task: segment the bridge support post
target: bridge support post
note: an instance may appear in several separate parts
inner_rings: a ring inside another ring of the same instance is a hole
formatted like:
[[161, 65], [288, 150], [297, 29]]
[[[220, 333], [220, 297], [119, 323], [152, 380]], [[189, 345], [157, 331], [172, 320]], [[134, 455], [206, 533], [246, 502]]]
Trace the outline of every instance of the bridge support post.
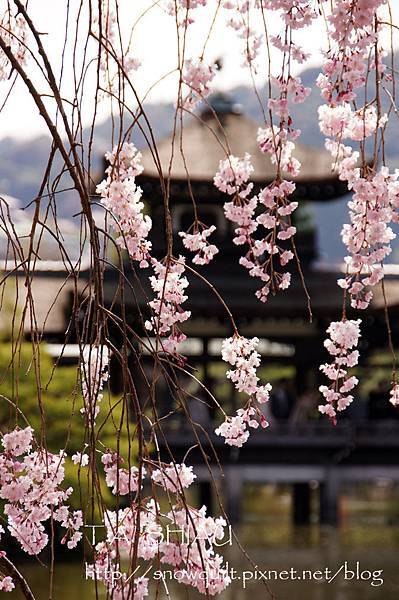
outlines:
[[326, 524], [335, 526], [339, 524], [339, 506], [340, 484], [340, 478], [337, 469], [333, 468], [327, 468], [327, 471], [325, 481], [320, 484], [320, 524]]
[[243, 483], [243, 479], [240, 473], [239, 467], [225, 467], [225, 477], [224, 494], [225, 498], [226, 512], [230, 522], [235, 523], [240, 522], [242, 515]]
[[311, 492], [309, 484], [306, 482], [302, 482], [293, 484], [292, 501], [292, 514], [294, 525], [304, 525], [310, 523], [311, 509]]

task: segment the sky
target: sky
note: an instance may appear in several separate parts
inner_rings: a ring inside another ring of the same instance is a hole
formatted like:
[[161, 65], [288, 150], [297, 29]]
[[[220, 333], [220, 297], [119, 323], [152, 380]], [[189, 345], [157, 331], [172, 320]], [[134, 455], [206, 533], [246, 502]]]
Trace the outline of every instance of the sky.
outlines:
[[[177, 50], [174, 20], [161, 9], [159, 5], [147, 0], [121, 0], [120, 4], [122, 8], [121, 17], [122, 30], [126, 40], [130, 37], [131, 30], [134, 25], [132, 52], [141, 62], [141, 66], [134, 75], [133, 82], [141, 97], [147, 95], [148, 102], [174, 101], [176, 92], [176, 77], [167, 74], [175, 69]], [[223, 57], [224, 67], [217, 80], [218, 87], [222, 89], [232, 88], [240, 84], [251, 84], [248, 69], [242, 67], [242, 44], [226, 24], [226, 11], [221, 10], [216, 20], [213, 31], [206, 48], [205, 58], [212, 62], [219, 57]], [[0, 139], [9, 136], [25, 139], [47, 132], [43, 121], [21, 82], [17, 82], [7, 103], [0, 113]], [[56, 71], [60, 72], [60, 59], [64, 43], [67, 0], [30, 0], [29, 6], [38, 31], [42, 33], [42, 41]], [[195, 10], [195, 23], [189, 27], [186, 56], [196, 56], [201, 52], [214, 16], [214, 0], [209, 0], [208, 5]], [[63, 96], [68, 99], [73, 85], [72, 60], [73, 38], [80, 0], [69, 0], [70, 12], [63, 85]], [[323, 32], [319, 22], [311, 27], [297, 33], [296, 41], [305, 47], [312, 55], [305, 67], [320, 65], [323, 58], [320, 49], [323, 43]], [[95, 78], [94, 62], [89, 69], [85, 87], [82, 119], [85, 125], [91, 121], [93, 114], [93, 94]], [[29, 67], [33, 80], [44, 95], [48, 91], [43, 83], [43, 78], [31, 59]], [[279, 33], [281, 26], [280, 17], [272, 13], [267, 25], [273, 34]], [[110, 109], [106, 101], [98, 108], [100, 121], [108, 116]], [[0, 86], [0, 106], [9, 90], [9, 84], [2, 82]], [[78, 64], [83, 56], [83, 33], [78, 41], [77, 60]], [[399, 6], [394, 1], [394, 17], [399, 18]], [[50, 110], [52, 102], [47, 99], [46, 103]], [[257, 81], [260, 85], [264, 80], [259, 76]], [[94, 56], [94, 46], [88, 52]], [[1, 8], [7, 0], [0, 0]], [[296, 69], [296, 74], [302, 69], [299, 65]], [[85, 22], [84, 10], [81, 23]], [[272, 60], [278, 62], [277, 54]]]

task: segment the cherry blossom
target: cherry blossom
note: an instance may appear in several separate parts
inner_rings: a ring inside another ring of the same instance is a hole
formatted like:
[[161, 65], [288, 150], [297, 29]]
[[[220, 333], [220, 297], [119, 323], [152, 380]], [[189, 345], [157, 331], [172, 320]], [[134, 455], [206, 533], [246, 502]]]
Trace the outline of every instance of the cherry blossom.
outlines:
[[54, 519], [60, 523], [67, 531], [61, 542], [63, 544], [67, 543], [68, 550], [76, 547], [78, 543], [82, 538], [82, 534], [79, 530], [83, 527], [82, 511], [78, 510], [71, 513], [66, 506], [62, 506], [54, 512]]
[[187, 110], [193, 110], [200, 101], [205, 99], [209, 94], [211, 90], [210, 85], [215, 76], [217, 69], [217, 65], [207, 65], [203, 60], [195, 61], [190, 59], [185, 61], [182, 76], [182, 80], [189, 90], [183, 101], [183, 107]]
[[93, 7], [92, 27], [94, 35], [102, 42], [99, 52], [99, 72], [101, 76], [101, 89], [97, 99], [102, 100], [110, 95], [117, 96], [121, 94], [127, 82], [127, 78], [140, 67], [141, 63], [139, 59], [130, 51], [130, 45], [125, 49], [119, 34], [120, 33], [117, 14], [118, 10], [115, 0], [109, 0], [101, 8], [101, 25], [100, 22], [100, 16], [96, 10], [97, 6]]
[[399, 196], [399, 174], [390, 175], [387, 168], [382, 167], [378, 173], [369, 179], [360, 178], [353, 182], [353, 196], [349, 203], [351, 224], [344, 225], [342, 232], [342, 238], [350, 253], [345, 260], [348, 271], [347, 277], [339, 281], [339, 285], [351, 293], [353, 307], [362, 309], [367, 308], [373, 293], [365, 288], [375, 286], [384, 276], [382, 262], [392, 252], [390, 243], [396, 236], [389, 225], [393, 219], [393, 211], [392, 206], [397, 203]]
[[24, 429], [15, 429], [13, 432], [3, 435], [2, 440], [2, 444], [4, 448], [5, 452], [17, 457], [23, 454], [30, 452], [32, 447], [33, 433], [33, 429], [29, 426]]
[[208, 240], [209, 236], [216, 230], [216, 226], [207, 227], [199, 223], [192, 226], [188, 232], [179, 232], [180, 237], [182, 238], [183, 244], [188, 250], [196, 253], [192, 260], [194, 264], [201, 265], [208, 264], [219, 251], [217, 247], [213, 244], [210, 244]]
[[275, 36], [271, 36], [270, 40], [274, 47], [278, 49], [282, 52], [287, 54], [290, 53], [291, 58], [300, 64], [304, 63], [310, 57], [310, 53], [307, 52], [300, 46], [291, 41], [291, 43], [284, 43], [280, 35]]
[[[7, 7], [0, 16], [0, 25], [2, 38], [8, 45], [17, 61], [24, 67], [27, 61], [27, 27], [25, 19], [15, 10], [11, 9], [7, 2]], [[0, 82], [5, 81], [10, 77], [11, 71], [11, 66], [7, 57], [1, 49], [0, 51]], [[25, 6], [25, 1], [21, 3]]]
[[[110, 164], [107, 170], [107, 179], [97, 186], [97, 191], [102, 197], [102, 202], [115, 218], [114, 230], [119, 234], [116, 241], [121, 247], [126, 248], [131, 258], [139, 263], [140, 268], [151, 266], [154, 272], [150, 277], [151, 286], [157, 297], [148, 303], [154, 314], [146, 323], [147, 329], [155, 332], [162, 337], [162, 350], [176, 354], [179, 343], [185, 339], [185, 335], [181, 332], [178, 325], [189, 318], [191, 312], [182, 310], [181, 305], [187, 298], [184, 291], [188, 285], [188, 280], [183, 276], [185, 258], [181, 256], [176, 262], [167, 258], [163, 263], [150, 255], [151, 245], [147, 238], [152, 225], [150, 217], [143, 214], [144, 205], [141, 200], [142, 190], [135, 184], [135, 177], [142, 172], [141, 155], [132, 143], [124, 143], [120, 148], [116, 147], [106, 157]], [[208, 260], [216, 253], [216, 248], [205, 242], [200, 249], [197, 261]], [[205, 241], [211, 231], [204, 234]]]
[[377, 113], [375, 107], [373, 106], [353, 111], [349, 103], [344, 103], [331, 106], [323, 105], [318, 108], [320, 128], [322, 133], [329, 137], [336, 137], [342, 140], [346, 139], [350, 139], [354, 141], [361, 141], [375, 133], [378, 125], [377, 120]]
[[206, 507], [204, 506], [199, 510], [189, 507], [181, 509], [174, 505], [171, 511], [167, 514], [167, 518], [184, 533], [184, 539], [168, 540], [160, 542], [161, 562], [173, 565], [175, 570], [182, 573], [181, 583], [195, 587], [201, 593], [213, 596], [220, 593], [227, 588], [231, 581], [227, 568], [223, 564], [223, 559], [219, 554], [215, 554], [214, 545], [225, 537], [226, 521], [220, 517], [215, 519], [206, 515]]
[[72, 488], [63, 489], [61, 485], [65, 476], [64, 464], [65, 460], [65, 453], [61, 451], [57, 454], [53, 454], [41, 448], [32, 451], [33, 433], [32, 427], [28, 427], [23, 430], [17, 429], [3, 436], [4, 452], [0, 454], [0, 497], [6, 501], [4, 509], [11, 535], [16, 538], [25, 552], [32, 555], [38, 555], [48, 543], [48, 536], [45, 530], [45, 523], [53, 516], [55, 520], [59, 520], [67, 530], [64, 541], [68, 540], [68, 547], [73, 549], [81, 538], [82, 515], [81, 511], [71, 512], [66, 502], [72, 492]]
[[89, 462], [89, 457], [87, 454], [78, 452], [71, 456], [71, 458], [73, 463], [82, 467], [88, 466]]
[[399, 406], [399, 385], [395, 383], [392, 388], [390, 392], [390, 401], [393, 406]]
[[[248, 180], [253, 170], [250, 159], [248, 154], [242, 159], [232, 156], [220, 162], [219, 169], [214, 179], [215, 184], [218, 189], [233, 196], [233, 200], [224, 204], [225, 217], [237, 225], [233, 242], [237, 245], [247, 244], [248, 249], [245, 255], [240, 258], [240, 264], [249, 271], [250, 276], [259, 278], [263, 285], [255, 294], [261, 301], [265, 302], [271, 290], [275, 293], [288, 287], [290, 283], [290, 274], [276, 268], [277, 263], [282, 268], [294, 257], [294, 253], [283, 246], [282, 242], [289, 240], [295, 235], [296, 229], [291, 223], [291, 215], [298, 205], [289, 198], [295, 189], [295, 183], [283, 180], [279, 183], [275, 182], [265, 188], [261, 189], [258, 195], [250, 197], [253, 186]], [[268, 152], [275, 142], [266, 130], [259, 130], [258, 140], [262, 150]], [[258, 239], [254, 236], [255, 232], [260, 231], [259, 227], [265, 228], [266, 232], [262, 238]]]
[[150, 276], [150, 283], [156, 295], [155, 299], [148, 303], [154, 314], [149, 321], [146, 321], [146, 328], [150, 331], [154, 331], [162, 337], [162, 350], [172, 353], [176, 353], [178, 346], [186, 337], [179, 328], [179, 324], [185, 322], [191, 315], [190, 311], [185, 311], [181, 306], [187, 299], [185, 291], [188, 286], [188, 279], [184, 276], [185, 268], [185, 258], [181, 255], [177, 261], [166, 261], [166, 264], [153, 259], [152, 264], [155, 272], [155, 276]]
[[[123, 459], [115, 453], [108, 452], [108, 453], [103, 454], [101, 460], [104, 466], [104, 470], [106, 475], [106, 483], [108, 487], [112, 488], [112, 494], [126, 495], [132, 492], [136, 492], [139, 488], [140, 475], [140, 471], [136, 466], [132, 466], [129, 470], [119, 466], [123, 463]], [[145, 474], [145, 470], [141, 469], [141, 477], [143, 478]]]
[[246, 66], [248, 65], [256, 71], [257, 65], [257, 61], [262, 47], [263, 39], [258, 30], [253, 26], [252, 15], [255, 9], [255, 4], [253, 0], [224, 0], [222, 6], [227, 12], [227, 26], [231, 28], [235, 33], [237, 37], [243, 41], [242, 46], [242, 51], [245, 58], [243, 65]]
[[[107, 575], [118, 566], [117, 555], [130, 557], [138, 526], [139, 530], [137, 549], [138, 558], [148, 561], [154, 560], [171, 565], [177, 571], [184, 572], [180, 582], [194, 587], [202, 593], [217, 594], [224, 590], [230, 583], [230, 578], [221, 556], [215, 553], [214, 547], [225, 537], [226, 521], [220, 517], [215, 519], [207, 515], [205, 506], [198, 510], [188, 506], [173, 505], [167, 514], [162, 514], [159, 505], [152, 499], [139, 506], [134, 502], [127, 508], [105, 512], [106, 539], [95, 546], [95, 561], [87, 570], [89, 576], [103, 582], [108, 592], [118, 599], [124, 597], [133, 580], [127, 574], [113, 583]], [[134, 578], [134, 598], [147, 596], [148, 579]], [[163, 530], [161, 520], [166, 523], [166, 535]], [[207, 582], [203, 578], [204, 569], [207, 574]]]
[[215, 186], [221, 191], [231, 195], [238, 194], [243, 198], [247, 197], [253, 186], [252, 184], [245, 185], [249, 180], [251, 174], [253, 173], [254, 169], [251, 163], [251, 157], [247, 152], [243, 159], [231, 155], [227, 158], [219, 163], [219, 168], [214, 178]]
[[169, 465], [153, 471], [151, 477], [154, 482], [160, 485], [165, 489], [175, 493], [180, 491], [184, 488], [188, 488], [196, 478], [196, 476], [193, 472], [192, 466], [187, 466], [184, 464], [177, 464], [171, 463]]
[[353, 400], [353, 396], [348, 393], [357, 385], [358, 381], [356, 377], [348, 375], [348, 369], [358, 364], [359, 353], [357, 347], [360, 336], [360, 319], [356, 320], [343, 320], [331, 323], [327, 330], [330, 337], [324, 341], [324, 345], [333, 359], [331, 363], [327, 363], [320, 366], [320, 370], [324, 373], [331, 383], [327, 386], [323, 385], [319, 388], [326, 402], [325, 404], [319, 406], [319, 411], [329, 417], [331, 421], [335, 424], [337, 411], [343, 411]]
[[317, 12], [313, 3], [308, 0], [261, 0], [261, 4], [267, 9], [275, 11], [281, 11], [281, 17], [284, 21], [286, 25], [293, 29], [300, 29], [309, 26], [313, 20], [317, 17]]
[[104, 385], [109, 379], [109, 353], [108, 349], [105, 345], [99, 346], [91, 345], [93, 346], [85, 346], [82, 353], [81, 374], [82, 390], [84, 406], [81, 410], [81, 414], [86, 414], [90, 425], [95, 421], [100, 409], [99, 405], [103, 398], [102, 392]]
[[292, 154], [295, 149], [294, 140], [298, 138], [300, 134], [299, 130], [290, 129], [289, 132], [284, 126], [274, 127], [259, 128], [257, 138], [261, 151], [270, 155], [271, 162], [287, 173], [294, 177], [300, 173], [301, 164]]
[[255, 350], [260, 340], [255, 337], [251, 339], [236, 335], [223, 341], [222, 348], [222, 359], [236, 368], [228, 370], [226, 375], [233, 383], [238, 392], [243, 392], [249, 396], [246, 407], [238, 409], [234, 417], [227, 416], [224, 422], [215, 430], [216, 434], [224, 437], [228, 445], [240, 447], [248, 440], [249, 434], [248, 427], [256, 428], [260, 425], [267, 428], [268, 424], [259, 406], [269, 400], [269, 395], [272, 388], [270, 384], [260, 385], [256, 370], [260, 363], [260, 354]]
[[194, 14], [195, 10], [202, 6], [206, 6], [208, 0], [162, 0], [160, 5], [163, 7], [167, 14], [175, 18], [179, 27], [185, 28], [195, 22]]
[[0, 579], [0, 591], [9, 592], [11, 592], [15, 587], [14, 583], [11, 577], [9, 576], [4, 576], [4, 577]]
[[138, 262], [141, 267], [147, 267], [151, 245], [147, 238], [152, 226], [151, 218], [143, 213], [144, 205], [141, 199], [143, 190], [135, 184], [135, 177], [142, 172], [141, 155], [133, 144], [124, 142], [121, 147], [115, 146], [113, 150], [105, 155], [110, 164], [106, 171], [108, 177], [98, 185], [96, 191], [101, 197], [101, 202], [112, 215], [111, 226], [117, 234], [116, 241], [121, 248], [126, 249], [133, 260]]

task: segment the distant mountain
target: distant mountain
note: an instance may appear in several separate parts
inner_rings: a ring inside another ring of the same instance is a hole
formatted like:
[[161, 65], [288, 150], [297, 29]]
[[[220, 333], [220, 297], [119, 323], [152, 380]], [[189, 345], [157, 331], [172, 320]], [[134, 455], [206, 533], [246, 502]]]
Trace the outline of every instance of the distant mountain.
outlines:
[[[12, 195], [20, 199], [25, 206], [35, 198], [46, 166], [51, 142], [49, 137], [43, 135], [28, 141], [21, 141], [8, 137], [0, 140], [0, 193]], [[312, 204], [311, 210], [319, 231], [321, 258], [331, 261], [341, 260], [345, 252], [340, 239], [340, 230], [347, 217], [346, 201], [342, 200], [336, 202]], [[295, 123], [302, 131], [301, 142], [316, 147], [323, 148], [324, 141], [317, 124], [317, 109], [322, 102], [315, 84], [319, 69], [308, 69], [300, 75], [304, 84], [314, 91], [304, 104], [294, 106], [292, 115]], [[148, 104], [145, 109], [157, 140], [167, 135], [170, 131], [174, 109], [171, 103], [163, 104]], [[92, 172], [101, 173], [103, 153], [109, 148], [112, 137], [112, 121], [108, 119], [96, 127], [93, 154]], [[261, 122], [261, 112], [256, 98], [251, 88], [241, 86], [232, 90], [231, 94], [235, 101], [241, 104], [246, 114]], [[59, 216], [69, 219], [79, 211], [79, 202], [74, 192], [66, 191], [59, 195], [57, 210]], [[397, 142], [397, 133], [392, 126], [386, 136], [385, 143], [386, 153], [392, 166], [399, 166], [399, 146]], [[145, 138], [136, 127], [134, 137], [134, 141], [139, 148], [145, 147]], [[53, 175], [57, 175], [62, 170], [59, 156], [54, 164]], [[59, 188], [68, 188], [69, 184], [65, 179]], [[395, 251], [396, 259], [399, 263], [399, 245]], [[88, 129], [84, 134], [87, 141], [89, 133]], [[144, 121], [141, 117], [140, 123], [145, 127]]]

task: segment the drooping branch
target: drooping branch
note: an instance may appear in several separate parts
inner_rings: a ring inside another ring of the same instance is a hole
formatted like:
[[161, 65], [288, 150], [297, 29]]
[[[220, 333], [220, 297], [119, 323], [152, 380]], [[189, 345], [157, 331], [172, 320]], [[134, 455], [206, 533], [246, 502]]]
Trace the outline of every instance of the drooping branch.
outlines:
[[0, 563], [2, 563], [10, 574], [18, 584], [20, 588], [22, 593], [27, 600], [36, 600], [25, 578], [13, 563], [4, 553], [0, 553]]

